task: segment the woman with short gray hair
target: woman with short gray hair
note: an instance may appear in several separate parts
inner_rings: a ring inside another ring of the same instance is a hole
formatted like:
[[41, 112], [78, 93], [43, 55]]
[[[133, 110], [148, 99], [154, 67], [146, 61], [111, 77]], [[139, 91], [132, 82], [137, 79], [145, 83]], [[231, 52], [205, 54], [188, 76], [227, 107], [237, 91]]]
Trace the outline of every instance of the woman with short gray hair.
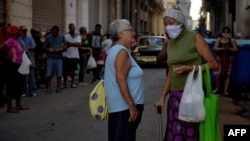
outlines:
[[104, 87], [106, 95], [108, 106], [109, 115], [108, 124], [108, 141], [136, 141], [136, 130], [138, 126], [141, 121], [142, 113], [144, 105], [144, 92], [143, 75], [143, 71], [135, 61], [131, 55], [129, 49], [133, 43], [135, 34], [129, 21], [125, 19], [119, 19], [111, 23], [109, 32], [113, 41], [113, 45], [110, 49], [105, 62], [104, 81], [105, 82]]

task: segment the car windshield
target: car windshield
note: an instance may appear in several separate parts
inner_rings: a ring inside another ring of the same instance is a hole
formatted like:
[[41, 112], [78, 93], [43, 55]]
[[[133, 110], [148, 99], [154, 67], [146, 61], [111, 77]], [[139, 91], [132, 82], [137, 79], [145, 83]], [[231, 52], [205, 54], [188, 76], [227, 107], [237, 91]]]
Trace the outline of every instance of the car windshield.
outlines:
[[147, 45], [154, 46], [163, 46], [164, 44], [164, 38], [150, 37], [146, 37], [148, 38], [141, 38], [139, 42], [139, 46], [143, 46]]

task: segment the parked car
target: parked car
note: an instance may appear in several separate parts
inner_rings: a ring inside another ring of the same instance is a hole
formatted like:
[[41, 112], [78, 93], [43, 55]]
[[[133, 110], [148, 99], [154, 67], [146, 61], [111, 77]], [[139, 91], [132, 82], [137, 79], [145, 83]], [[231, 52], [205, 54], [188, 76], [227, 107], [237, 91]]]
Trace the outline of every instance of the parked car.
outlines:
[[137, 45], [134, 49], [132, 53], [132, 54], [134, 58], [138, 64], [157, 64], [156, 57], [161, 50], [166, 41], [166, 37], [164, 36], [143, 36], [138, 38]]

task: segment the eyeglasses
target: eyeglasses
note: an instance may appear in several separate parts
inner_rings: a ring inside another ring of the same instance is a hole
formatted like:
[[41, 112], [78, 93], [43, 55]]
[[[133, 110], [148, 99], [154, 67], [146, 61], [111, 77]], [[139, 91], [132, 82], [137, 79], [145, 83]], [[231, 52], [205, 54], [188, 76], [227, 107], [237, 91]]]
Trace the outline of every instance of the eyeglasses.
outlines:
[[126, 29], [122, 31], [130, 31], [128, 32], [132, 33], [132, 35], [135, 35], [135, 33], [133, 29], [134, 28], [129, 28], [131, 29]]
[[131, 29], [126, 29], [122, 31], [127, 31], [134, 32], [133, 28], [129, 28]]

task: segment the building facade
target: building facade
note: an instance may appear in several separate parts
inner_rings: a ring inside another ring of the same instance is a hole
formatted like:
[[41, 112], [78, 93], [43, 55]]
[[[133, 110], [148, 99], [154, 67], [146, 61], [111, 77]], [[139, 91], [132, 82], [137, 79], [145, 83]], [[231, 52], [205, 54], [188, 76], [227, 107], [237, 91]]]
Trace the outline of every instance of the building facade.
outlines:
[[192, 29], [193, 28], [193, 24], [192, 17], [190, 16], [191, 0], [166, 0], [166, 6], [165, 4], [166, 9], [168, 9], [174, 6], [178, 6], [180, 9], [184, 14], [186, 19], [185, 20], [185, 25], [188, 29]]
[[250, 16], [250, 0], [203, 0], [202, 3], [202, 10], [201, 19], [202, 26], [212, 31], [213, 31], [215, 37], [220, 33], [222, 28], [225, 26], [231, 27], [232, 33], [235, 37], [236, 34], [241, 36], [241, 38], [244, 38], [249, 39], [250, 37], [250, 28], [249, 24], [250, 20], [249, 14]]
[[98, 23], [102, 25], [102, 31], [103, 33], [107, 32], [109, 27], [109, 23], [117, 19], [125, 18], [129, 20], [134, 28], [135, 32], [140, 33], [150, 32], [157, 34], [163, 34], [164, 32], [161, 19], [162, 13], [164, 11], [163, 0], [0, 0], [0, 20], [3, 20], [13, 25], [26, 25], [29, 29], [33, 28], [38, 30], [41, 26], [45, 26], [48, 30], [54, 25], [59, 26], [60, 30], [64, 33], [68, 31], [68, 25], [73, 22], [77, 28], [81, 26], [86, 26], [89, 32], [90, 31], [94, 30], [94, 26]]

